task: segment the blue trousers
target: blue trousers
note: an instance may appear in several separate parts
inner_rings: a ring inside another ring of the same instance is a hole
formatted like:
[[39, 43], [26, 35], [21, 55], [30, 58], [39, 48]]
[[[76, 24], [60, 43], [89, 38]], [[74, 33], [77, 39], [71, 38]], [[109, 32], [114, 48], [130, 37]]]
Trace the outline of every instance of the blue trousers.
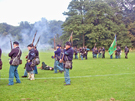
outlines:
[[98, 58], [101, 58], [101, 53], [99, 53]]
[[55, 61], [54, 66], [54, 73], [57, 73], [57, 70], [62, 71], [64, 70], [60, 65], [59, 61]]
[[75, 55], [75, 59], [78, 59], [78, 55]]
[[65, 67], [64, 75], [66, 84], [70, 84], [70, 78], [69, 73], [69, 69], [66, 69]]
[[110, 59], [113, 59], [113, 55], [110, 55]]
[[37, 67], [38, 66], [35, 66], [34, 73], [34, 74], [38, 74]]
[[94, 58], [97, 58], [97, 54], [94, 54]]
[[10, 65], [9, 74], [9, 85], [13, 85], [14, 84], [13, 80], [15, 76], [16, 80], [16, 83], [21, 83], [20, 79], [19, 78], [18, 69], [17, 71], [18, 66], [14, 66]]
[[117, 60], [119, 58], [120, 59], [121, 58], [119, 54], [117, 57]]
[[25, 76], [27, 76], [27, 72], [25, 68], [24, 75]]
[[60, 67], [64, 69], [64, 67], [63, 63], [60, 63]]
[[115, 58], [118, 59], [119, 58], [120, 60], [120, 55], [116, 55]]
[[83, 56], [81, 54], [80, 58], [81, 56], [81, 60], [83, 60]]

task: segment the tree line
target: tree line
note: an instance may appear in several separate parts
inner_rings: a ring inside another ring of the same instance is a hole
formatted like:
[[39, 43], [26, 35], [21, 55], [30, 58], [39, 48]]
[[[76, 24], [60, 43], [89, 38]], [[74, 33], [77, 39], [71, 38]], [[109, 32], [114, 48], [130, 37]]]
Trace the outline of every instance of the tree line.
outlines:
[[135, 0], [72, 0], [69, 5], [68, 8], [68, 10], [69, 11], [62, 13], [68, 17], [66, 19], [62, 26], [63, 30], [63, 34], [61, 37], [61, 39], [65, 42], [69, 40], [69, 36], [71, 35], [71, 32], [73, 32], [73, 46], [78, 46], [78, 47], [87, 45], [90, 49], [91, 48], [95, 45], [96, 42], [97, 46], [103, 46], [107, 49], [109, 48], [114, 38], [115, 34], [117, 35], [117, 45], [122, 47], [123, 48], [126, 46], [131, 47], [135, 47]]

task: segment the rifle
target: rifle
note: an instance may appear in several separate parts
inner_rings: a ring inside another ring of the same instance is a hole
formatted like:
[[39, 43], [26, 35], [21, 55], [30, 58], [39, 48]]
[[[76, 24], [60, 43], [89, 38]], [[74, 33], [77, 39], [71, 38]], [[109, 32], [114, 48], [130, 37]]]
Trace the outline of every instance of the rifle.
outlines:
[[70, 40], [73, 47], [73, 39], [72, 34], [73, 36], [73, 30], [70, 36], [69, 41], [70, 43]]
[[37, 32], [37, 29], [33, 39], [32, 44], [33, 46], [33, 42], [34, 43]]
[[36, 47], [40, 39], [40, 36], [37, 41], [37, 42], [34, 47]]
[[12, 42], [11, 38], [10, 38], [11, 50], [13, 49], [12, 46]]
[[72, 40], [73, 30], [70, 36], [69, 41], [70, 43], [70, 39], [72, 42]]
[[54, 38], [54, 51], [56, 48], [55, 39], [55, 35]]
[[[34, 43], [37, 32], [37, 29], [33, 39], [32, 44], [33, 46], [33, 42]], [[27, 54], [25, 58], [26, 58], [27, 60], [28, 56]]]

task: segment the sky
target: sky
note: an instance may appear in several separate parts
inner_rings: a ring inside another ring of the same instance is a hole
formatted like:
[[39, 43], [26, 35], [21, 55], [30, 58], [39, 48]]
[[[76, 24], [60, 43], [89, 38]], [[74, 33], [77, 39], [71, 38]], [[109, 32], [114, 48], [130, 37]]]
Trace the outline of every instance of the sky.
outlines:
[[48, 20], [60, 20], [65, 21], [66, 18], [67, 17], [62, 14], [65, 11], [67, 11], [67, 8], [71, 0], [0, 0], [0, 23], [6, 23], [14, 26], [18, 26], [19, 24], [19, 22], [23, 21], [27, 21], [31, 24], [37, 21], [41, 20], [41, 18], [46, 18]]

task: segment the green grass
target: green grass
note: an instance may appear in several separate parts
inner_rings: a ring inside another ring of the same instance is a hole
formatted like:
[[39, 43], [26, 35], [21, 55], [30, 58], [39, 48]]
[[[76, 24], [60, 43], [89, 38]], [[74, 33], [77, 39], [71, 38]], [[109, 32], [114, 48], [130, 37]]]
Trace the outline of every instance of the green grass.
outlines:
[[[23, 64], [19, 66], [18, 70], [20, 78], [22, 83], [20, 84], [15, 84], [12, 86], [7, 86], [8, 82], [8, 79], [1, 79], [0, 82], [0, 101], [110, 101], [111, 98], [113, 98], [117, 101], [135, 101], [135, 53], [133, 52], [129, 54], [129, 59], [124, 59], [124, 54], [122, 54], [122, 58], [120, 59], [109, 59], [108, 53], [106, 53], [106, 58], [104, 59], [93, 59], [91, 53], [89, 53], [88, 60], [73, 60], [73, 70], [70, 70], [71, 84], [70, 86], [64, 86], [64, 78], [56, 78], [59, 77], [64, 77], [64, 74], [53, 74], [53, 71], [46, 71], [38, 69], [39, 74], [34, 78], [46, 78], [44, 79], [37, 79], [34, 81], [30, 81], [26, 78], [27, 79], [22, 79], [21, 76], [23, 76], [24, 71], [25, 57], [26, 53], [23, 53], [22, 60], [23, 58]], [[3, 63], [3, 68], [0, 72], [1, 74], [1, 78], [8, 78], [9, 68], [8, 59], [7, 55], [3, 55], [2, 57]], [[53, 66], [54, 60], [50, 57], [54, 54], [51, 52], [41, 52], [40, 55], [41, 62], [44, 61], [47, 65], [52, 66]], [[54, 77], [55, 78], [50, 78], [50, 77]], [[14, 81], [15, 83], [15, 78]]]

